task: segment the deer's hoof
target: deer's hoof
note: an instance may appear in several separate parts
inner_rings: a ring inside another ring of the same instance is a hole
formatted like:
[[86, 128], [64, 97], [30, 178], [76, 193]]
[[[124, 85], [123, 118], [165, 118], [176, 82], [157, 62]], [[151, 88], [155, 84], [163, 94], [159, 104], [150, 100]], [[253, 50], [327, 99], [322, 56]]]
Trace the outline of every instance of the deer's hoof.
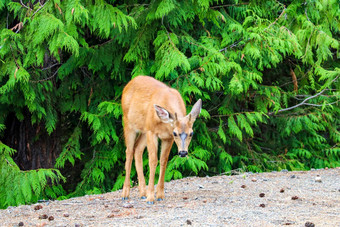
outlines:
[[146, 196], [141, 196], [141, 199], [146, 199]]
[[159, 198], [158, 197], [157, 201], [163, 201], [165, 199]]
[[128, 197], [122, 197], [122, 200], [128, 200]]
[[152, 205], [155, 203], [152, 201], [148, 201], [147, 204]]

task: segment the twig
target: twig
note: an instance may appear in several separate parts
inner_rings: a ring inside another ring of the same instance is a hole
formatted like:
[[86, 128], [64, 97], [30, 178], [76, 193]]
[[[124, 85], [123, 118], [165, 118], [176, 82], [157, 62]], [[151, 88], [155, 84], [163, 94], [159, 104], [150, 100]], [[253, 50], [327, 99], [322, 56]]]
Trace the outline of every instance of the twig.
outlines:
[[23, 0], [20, 0], [20, 4], [24, 7], [30, 10], [33, 10], [31, 8], [25, 5], [22, 1]]
[[46, 5], [46, 3], [48, 3], [49, 0], [48, 0], [40, 7], [33, 13], [32, 17]]
[[[46, 5], [46, 2], [47, 4], [49, 0], [47, 0], [44, 4], [35, 11], [30, 18], [31, 18], [39, 11]], [[28, 8], [31, 12], [32, 10], [32, 9], [23, 4], [21, 0], [20, 0], [21, 4], [22, 5], [26, 8]], [[21, 27], [23, 27], [28, 20], [24, 21], [26, 22], [23, 22]], [[18, 29], [15, 33], [18, 33], [21, 29], [22, 28]]]
[[163, 22], [164, 18], [164, 15], [162, 18], [162, 22], [161, 20], [162, 25], [166, 31], [167, 32], [167, 36], [168, 36], [170, 42], [175, 49], [177, 49], [171, 38], [169, 33]]
[[12, 55], [14, 59], [16, 65], [19, 70], [20, 68], [20, 67], [17, 61], [13, 52], [13, 49], [11, 44], [10, 43], [10, 47]]
[[9, 16], [9, 13], [7, 11], [7, 15], [6, 28], [8, 29], [9, 24], [8, 20]]
[[229, 4], [217, 6], [209, 7], [212, 9], [217, 8], [221, 8], [234, 6], [238, 6], [249, 5], [249, 2], [245, 3], [233, 4]]
[[276, 24], [279, 19], [284, 15], [286, 9], [285, 5], [283, 5], [284, 9], [283, 10], [279, 16], [280, 17], [276, 18], [277, 19], [273, 22], [266, 28], [263, 30], [265, 31], [275, 24]]
[[229, 46], [219, 50], [219, 52], [221, 52], [227, 50], [228, 48], [232, 48], [237, 46], [237, 44], [241, 42], [243, 39], [244, 38], [241, 39], [234, 43]]
[[55, 66], [59, 65], [62, 63], [58, 63], [54, 64], [42, 69], [43, 71], [54, 67]]
[[331, 103], [323, 104], [317, 104], [305, 103], [305, 105], [313, 106], [317, 107], [321, 107], [325, 105], [326, 106], [335, 104], [339, 102], [340, 100], [338, 100], [336, 101]]

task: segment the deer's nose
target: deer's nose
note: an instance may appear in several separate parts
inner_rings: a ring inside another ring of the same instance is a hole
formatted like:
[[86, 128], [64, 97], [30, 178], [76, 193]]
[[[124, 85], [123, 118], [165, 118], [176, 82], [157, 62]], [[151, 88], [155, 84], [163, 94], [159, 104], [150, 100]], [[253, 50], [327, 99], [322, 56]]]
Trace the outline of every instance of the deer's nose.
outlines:
[[182, 157], [186, 157], [188, 153], [187, 151], [179, 151], [179, 156]]

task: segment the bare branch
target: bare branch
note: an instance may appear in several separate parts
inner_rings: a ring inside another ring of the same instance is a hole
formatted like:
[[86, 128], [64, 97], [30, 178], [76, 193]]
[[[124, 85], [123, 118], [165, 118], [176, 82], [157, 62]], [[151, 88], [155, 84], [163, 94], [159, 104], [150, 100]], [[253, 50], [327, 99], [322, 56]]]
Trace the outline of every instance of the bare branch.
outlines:
[[29, 10], [33, 10], [31, 8], [25, 5], [22, 1], [23, 0], [20, 0], [20, 3], [21, 5]]
[[[319, 96], [328, 89], [326, 88], [325, 88], [316, 94], [305, 99], [300, 103], [291, 107], [286, 108], [284, 109], [278, 110], [277, 113], [291, 110], [303, 105], [318, 106], [323, 106], [323, 105], [307, 103], [307, 101], [314, 98]], [[340, 76], [338, 76], [332, 80], [331, 83], [335, 81]], [[272, 115], [276, 113], [276, 112], [272, 112], [268, 113], [268, 115]], [[332, 104], [334, 104], [333, 102]], [[329, 105], [331, 105], [330, 103]]]
[[44, 82], [50, 80], [56, 76], [59, 70], [59, 67], [53, 74], [52, 76], [39, 80], [34, 81], [30, 80], [29, 82], [33, 83], [37, 83]]

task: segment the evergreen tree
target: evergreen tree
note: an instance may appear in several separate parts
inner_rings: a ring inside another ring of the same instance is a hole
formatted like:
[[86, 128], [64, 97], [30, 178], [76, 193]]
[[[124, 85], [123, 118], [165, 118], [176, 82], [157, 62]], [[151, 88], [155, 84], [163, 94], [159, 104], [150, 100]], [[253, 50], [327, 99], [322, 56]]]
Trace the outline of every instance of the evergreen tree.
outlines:
[[[203, 110], [195, 125], [195, 132], [188, 159], [179, 158], [174, 150], [170, 157], [166, 174], [166, 181], [192, 175], [221, 174], [235, 169], [257, 172], [282, 169], [297, 170], [340, 166], [339, 78], [340, 74], [340, 9], [338, 0], [290, 1], [227, 0], [223, 1], [203, 0], [181, 1], [173, 0], [140, 1], [132, 0], [126, 1], [22, 0], [16, 1], [0, 0], [0, 208], [36, 201], [41, 198], [63, 198], [93, 193], [101, 193], [122, 188], [124, 177], [125, 146], [123, 141], [120, 99], [123, 87], [131, 78], [140, 75], [150, 75], [179, 90], [188, 107], [201, 97], [203, 101]], [[147, 155], [145, 151], [144, 162], [147, 171]]]

